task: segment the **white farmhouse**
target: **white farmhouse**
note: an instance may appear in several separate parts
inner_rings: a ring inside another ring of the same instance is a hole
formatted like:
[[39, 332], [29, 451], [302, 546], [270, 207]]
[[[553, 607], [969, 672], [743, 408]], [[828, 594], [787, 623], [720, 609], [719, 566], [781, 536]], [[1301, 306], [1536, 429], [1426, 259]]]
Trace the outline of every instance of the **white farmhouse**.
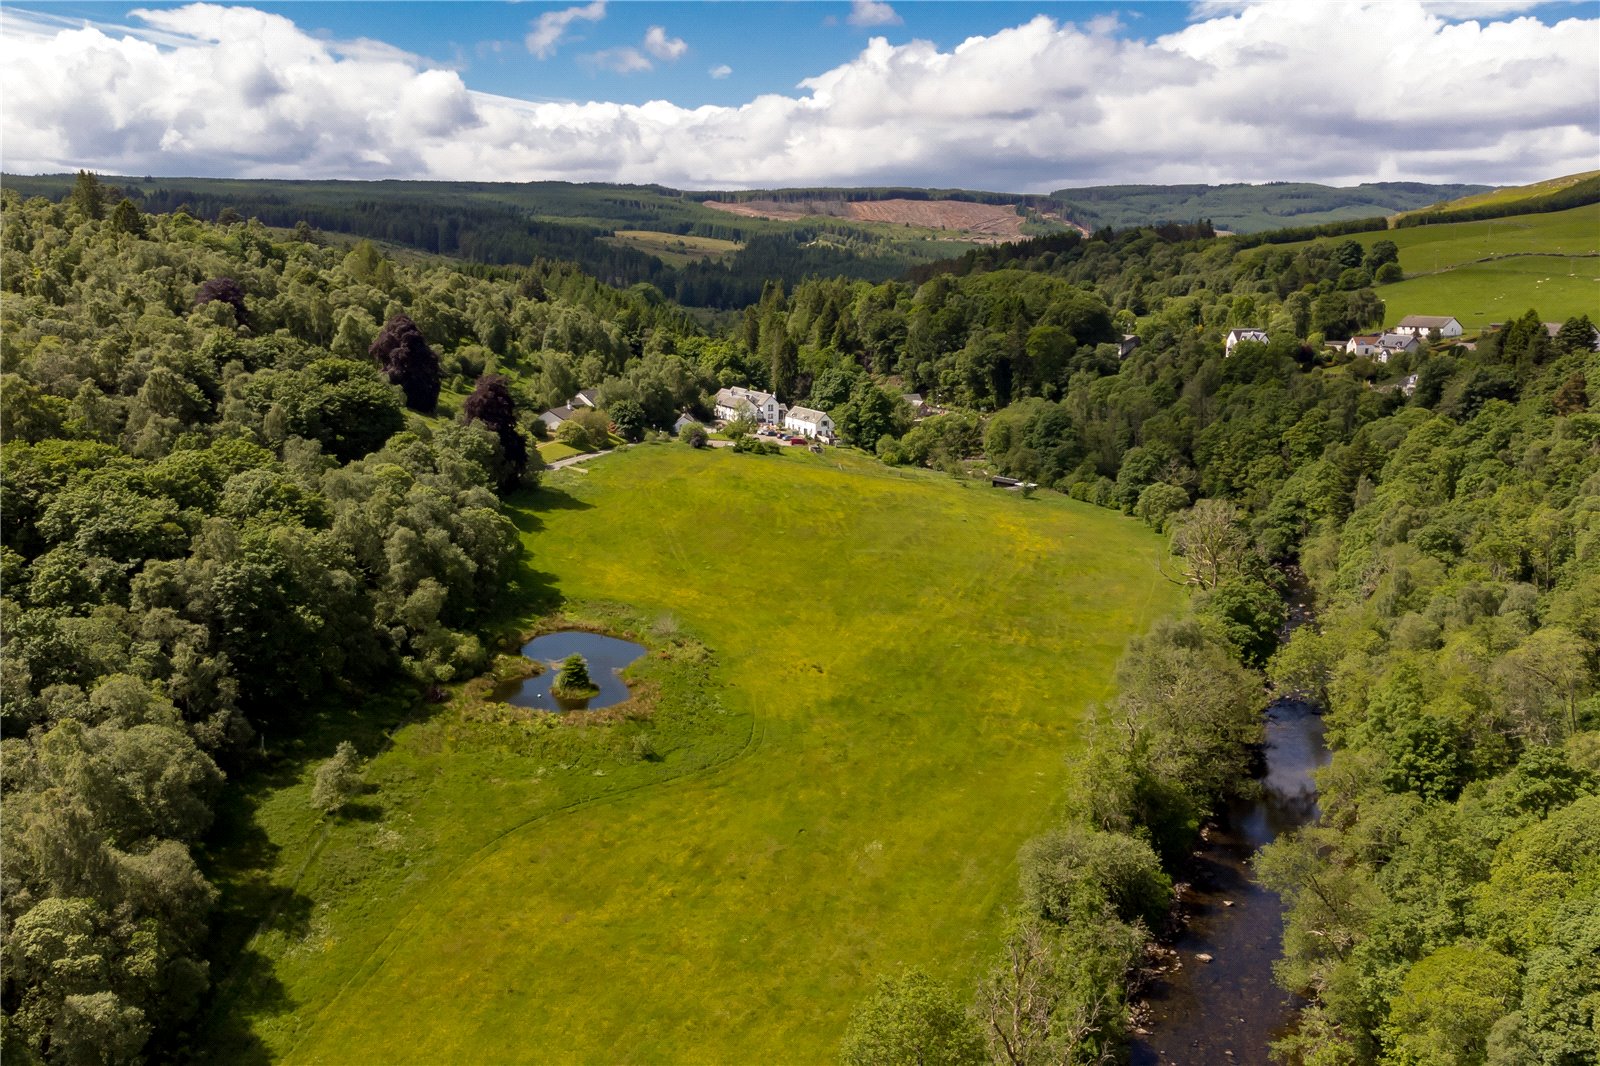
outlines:
[[822, 411], [801, 407], [789, 408], [782, 424], [785, 429], [809, 438], [821, 437], [832, 438], [835, 432], [835, 426], [831, 417]]
[[785, 407], [772, 394], [740, 387], [720, 388], [714, 400], [715, 414], [717, 418], [729, 421], [746, 418], [763, 425], [777, 425], [782, 423]]
[[1408, 315], [1395, 327], [1393, 332], [1420, 337], [1425, 337], [1437, 332], [1438, 337], [1445, 338], [1461, 337], [1463, 333], [1463, 327], [1455, 317], [1444, 316]]
[[1225, 356], [1230, 355], [1238, 343], [1245, 342], [1265, 344], [1269, 342], [1269, 336], [1265, 331], [1254, 328], [1235, 328], [1229, 330], [1225, 339]]

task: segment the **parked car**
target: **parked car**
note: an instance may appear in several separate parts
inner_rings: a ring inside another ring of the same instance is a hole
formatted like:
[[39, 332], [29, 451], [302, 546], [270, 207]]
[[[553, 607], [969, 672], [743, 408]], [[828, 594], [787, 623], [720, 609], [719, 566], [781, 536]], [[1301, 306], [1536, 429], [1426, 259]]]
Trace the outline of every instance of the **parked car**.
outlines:
[[790, 436], [787, 441], [789, 445], [805, 445], [807, 442], [805, 438], [800, 436]]

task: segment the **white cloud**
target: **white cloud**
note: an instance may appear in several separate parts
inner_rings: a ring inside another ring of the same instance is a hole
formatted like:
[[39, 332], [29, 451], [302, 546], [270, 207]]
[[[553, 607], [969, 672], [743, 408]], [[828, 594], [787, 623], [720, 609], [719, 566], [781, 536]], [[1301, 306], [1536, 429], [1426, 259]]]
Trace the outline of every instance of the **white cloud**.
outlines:
[[662, 60], [675, 61], [688, 51], [688, 46], [682, 38], [669, 38], [664, 28], [660, 26], [650, 26], [644, 38], [644, 48], [652, 55]]
[[587, 54], [581, 57], [581, 61], [592, 67], [601, 68], [621, 74], [626, 74], [652, 70], [653, 65], [649, 58], [636, 48], [630, 47], [618, 47]]
[[[1600, 58], [1593, 47], [1600, 21], [1590, 16], [1547, 26], [1530, 18], [1455, 22], [1398, 2], [1263, 4], [1217, 13], [1164, 37], [1142, 40], [1091, 32], [1043, 17], [944, 49], [922, 40], [896, 46], [874, 37], [857, 56], [782, 93], [764, 94], [737, 106], [531, 102], [469, 91], [456, 73], [376, 42], [334, 42], [307, 33], [286, 18], [245, 8], [198, 4], [146, 13], [136, 29], [71, 25], [8, 8], [0, 10], [0, 126], [7, 170], [299, 177], [396, 177], [611, 180], [698, 187], [899, 183], [1035, 191], [1100, 182], [1413, 180], [1515, 182], [1592, 169], [1600, 152]], [[613, 70], [648, 70], [651, 56], [626, 47], [590, 60]]]
[[733, 72], [733, 68], [726, 64], [721, 64], [711, 68], [708, 72], [713, 79], [724, 79], [730, 76]]
[[1513, 14], [1519, 14], [1544, 5], [1550, 0], [1424, 0], [1423, 7], [1431, 13], [1450, 20], [1494, 19]]
[[558, 45], [574, 21], [598, 21], [604, 18], [606, 9], [606, 0], [592, 0], [591, 3], [558, 11], [548, 11], [540, 15], [534, 22], [524, 41], [528, 51], [541, 59], [546, 59], [554, 54]]
[[851, 25], [863, 26], [901, 25], [903, 21], [890, 4], [881, 0], [852, 0], [852, 10], [846, 21]]

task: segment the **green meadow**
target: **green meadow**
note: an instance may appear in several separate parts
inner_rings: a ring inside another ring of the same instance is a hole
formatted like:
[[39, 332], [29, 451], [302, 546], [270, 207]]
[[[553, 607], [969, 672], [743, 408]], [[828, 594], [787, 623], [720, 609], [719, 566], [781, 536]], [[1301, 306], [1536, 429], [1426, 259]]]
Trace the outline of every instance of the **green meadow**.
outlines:
[[217, 962], [221, 991], [202, 1041], [219, 1060], [316, 1062], [831, 1061], [851, 1009], [878, 975], [917, 965], [967, 991], [990, 961], [1015, 892], [1016, 848], [1048, 823], [1068, 784], [1068, 763], [1127, 639], [1175, 607], [1182, 593], [1157, 570], [1166, 550], [1158, 537], [1124, 516], [1052, 495], [1031, 499], [938, 475], [897, 471], [839, 452], [752, 456], [669, 445], [636, 447], [557, 474], [512, 505], [528, 551], [507, 631], [531, 632], [564, 619], [634, 637], [652, 649], [630, 672], [637, 699], [594, 720], [511, 713], [485, 699], [482, 679], [428, 709], [374, 701], [357, 721], [327, 721], [325, 739], [356, 733], [368, 763], [369, 790], [349, 816], [324, 822], [306, 802], [315, 759], [280, 763], [227, 811], [226, 848], [212, 858], [234, 947]]
[[1564, 211], [1351, 234], [1365, 249], [1381, 239], [1395, 242], [1406, 279], [1376, 288], [1387, 307], [1385, 325], [1392, 325], [1408, 314], [1453, 315], [1470, 331], [1518, 316], [1533, 306], [1546, 321], [1559, 321], [1576, 314], [1600, 315], [1600, 203]]
[[744, 246], [736, 241], [655, 231], [618, 229], [607, 241], [619, 246], [630, 247], [657, 257], [670, 266], [681, 267], [704, 259], [723, 260], [737, 253]]
[[1511, 321], [1533, 307], [1543, 320], [1559, 322], [1576, 315], [1600, 316], [1600, 257], [1528, 255], [1468, 264], [1436, 274], [1424, 275], [1382, 287], [1377, 291], [1386, 304], [1385, 325], [1395, 325], [1407, 314], [1450, 314], [1459, 319], [1468, 331], [1482, 329], [1491, 323]]

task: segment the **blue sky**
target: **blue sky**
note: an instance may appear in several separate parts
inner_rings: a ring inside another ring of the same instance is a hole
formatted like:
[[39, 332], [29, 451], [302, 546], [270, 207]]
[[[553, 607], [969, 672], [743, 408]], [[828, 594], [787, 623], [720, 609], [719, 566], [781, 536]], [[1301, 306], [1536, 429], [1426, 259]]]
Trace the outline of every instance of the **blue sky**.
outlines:
[[[541, 13], [568, 10], [574, 4], [459, 2], [328, 2], [254, 3], [247, 6], [288, 17], [303, 29], [340, 38], [372, 37], [459, 71], [469, 89], [534, 100], [607, 100], [631, 104], [665, 98], [688, 108], [706, 104], [735, 105], [761, 93], [790, 91], [802, 80], [851, 59], [873, 35], [898, 44], [922, 38], [948, 50], [970, 37], [1021, 24], [1042, 13], [1064, 22], [1084, 23], [1097, 18], [1116, 18], [1125, 25], [1119, 36], [1153, 37], [1181, 28], [1191, 20], [1189, 4], [912, 2], [891, 5], [899, 23], [852, 25], [852, 3], [772, 2], [663, 3], [610, 2], [601, 20], [574, 20], [552, 56], [541, 60], [530, 53], [523, 41]], [[689, 47], [675, 62], [651, 57], [654, 69], [622, 74], [584, 58], [611, 49], [638, 47], [651, 26], [660, 26]], [[181, 7], [181, 3], [31, 4], [26, 1], [16, 6], [97, 22], [127, 22], [130, 10]], [[711, 69], [726, 65], [732, 73], [713, 79]]]
[[108, 172], [276, 177], [398, 177], [606, 180], [721, 188], [808, 184], [905, 184], [1035, 191], [1095, 183], [1311, 180], [1346, 184], [1374, 180], [1465, 181], [1507, 185], [1600, 166], [1600, 0], [1315, 0], [1138, 4], [993, 2], [675, 3], [575, 0], [564, 3], [23, 3], [0, 7], [0, 165], [22, 173], [90, 167]]

